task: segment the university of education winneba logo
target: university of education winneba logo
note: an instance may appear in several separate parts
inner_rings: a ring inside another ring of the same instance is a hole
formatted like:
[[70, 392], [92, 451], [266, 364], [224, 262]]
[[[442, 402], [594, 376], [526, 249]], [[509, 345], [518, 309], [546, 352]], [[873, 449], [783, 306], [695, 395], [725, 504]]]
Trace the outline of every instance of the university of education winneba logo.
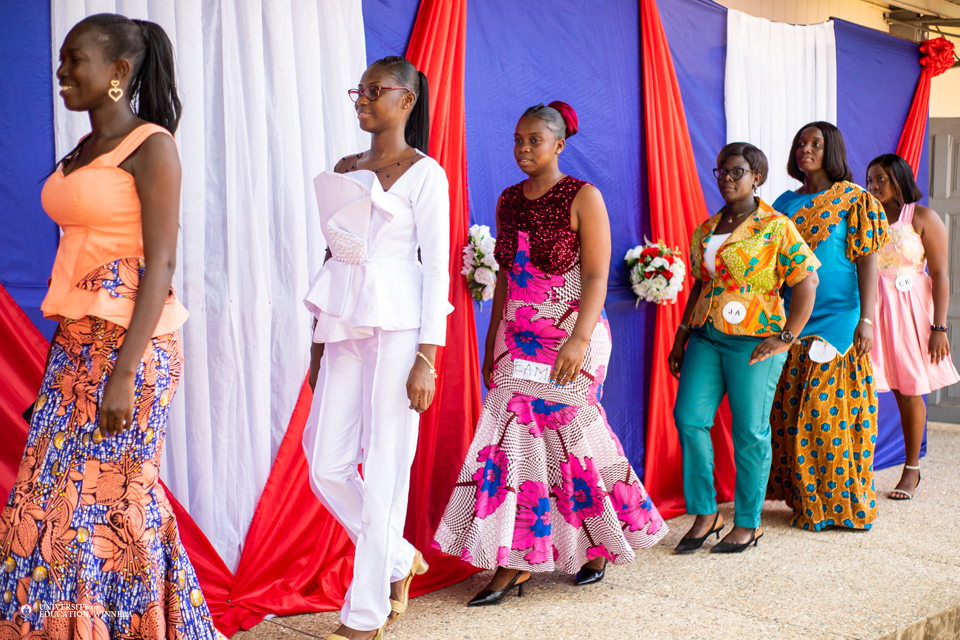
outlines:
[[22, 617], [26, 617], [30, 616], [33, 612], [33, 607], [28, 603], [27, 603], [20, 606], [19, 611]]

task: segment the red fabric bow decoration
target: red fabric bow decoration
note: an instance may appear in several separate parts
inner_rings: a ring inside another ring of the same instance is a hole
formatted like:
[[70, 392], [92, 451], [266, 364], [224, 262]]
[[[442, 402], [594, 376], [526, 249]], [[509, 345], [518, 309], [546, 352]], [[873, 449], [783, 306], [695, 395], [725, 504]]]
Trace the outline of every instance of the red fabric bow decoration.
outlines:
[[558, 111], [564, 120], [566, 128], [566, 139], [576, 134], [578, 130], [578, 118], [574, 109], [567, 103], [560, 101], [553, 101], [548, 106]]
[[922, 55], [919, 62], [922, 67], [929, 73], [931, 77], [936, 77], [944, 73], [953, 66], [955, 46], [951, 41], [941, 36], [941, 37], [923, 42], [919, 48]]
[[898, 145], [897, 153], [910, 164], [916, 177], [920, 162], [929, 112], [929, 103], [932, 78], [942, 74], [954, 65], [954, 44], [944, 37], [923, 42], [919, 47], [921, 71], [913, 98]]

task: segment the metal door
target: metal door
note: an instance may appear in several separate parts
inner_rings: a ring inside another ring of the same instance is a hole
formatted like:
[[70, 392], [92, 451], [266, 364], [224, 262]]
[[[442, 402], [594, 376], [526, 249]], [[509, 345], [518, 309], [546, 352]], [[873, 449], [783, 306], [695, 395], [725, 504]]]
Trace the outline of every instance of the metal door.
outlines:
[[[960, 364], [960, 118], [931, 118], [930, 122], [931, 162], [929, 204], [943, 218], [947, 230], [949, 259], [950, 293], [947, 324], [952, 358], [955, 365]], [[929, 394], [928, 400], [928, 420], [933, 421], [960, 423], [960, 383]]]

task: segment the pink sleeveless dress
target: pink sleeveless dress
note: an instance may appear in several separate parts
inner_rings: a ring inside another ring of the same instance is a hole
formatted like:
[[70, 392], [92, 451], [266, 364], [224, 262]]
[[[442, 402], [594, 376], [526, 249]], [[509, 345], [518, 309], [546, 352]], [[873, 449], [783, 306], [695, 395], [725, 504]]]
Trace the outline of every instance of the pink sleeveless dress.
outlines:
[[871, 352], [877, 391], [897, 390], [904, 395], [923, 395], [960, 381], [960, 376], [950, 359], [942, 360], [937, 366], [931, 363], [928, 347], [933, 316], [932, 280], [926, 272], [925, 253], [921, 238], [912, 225], [915, 203], [904, 205], [897, 222], [889, 226], [890, 241], [877, 254], [879, 276], [874, 348]]

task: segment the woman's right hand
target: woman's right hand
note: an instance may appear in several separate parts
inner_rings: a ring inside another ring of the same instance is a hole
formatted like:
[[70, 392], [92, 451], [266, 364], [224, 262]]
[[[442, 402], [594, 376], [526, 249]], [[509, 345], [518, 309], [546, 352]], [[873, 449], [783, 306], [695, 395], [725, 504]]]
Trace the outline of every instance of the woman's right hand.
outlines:
[[679, 341], [676, 341], [668, 357], [668, 363], [671, 374], [676, 378], [679, 379], [685, 352], [685, 345]]
[[485, 353], [482, 368], [482, 374], [485, 386], [489, 390], [492, 386], [492, 378], [494, 367], [494, 355], [492, 350], [490, 350]]

